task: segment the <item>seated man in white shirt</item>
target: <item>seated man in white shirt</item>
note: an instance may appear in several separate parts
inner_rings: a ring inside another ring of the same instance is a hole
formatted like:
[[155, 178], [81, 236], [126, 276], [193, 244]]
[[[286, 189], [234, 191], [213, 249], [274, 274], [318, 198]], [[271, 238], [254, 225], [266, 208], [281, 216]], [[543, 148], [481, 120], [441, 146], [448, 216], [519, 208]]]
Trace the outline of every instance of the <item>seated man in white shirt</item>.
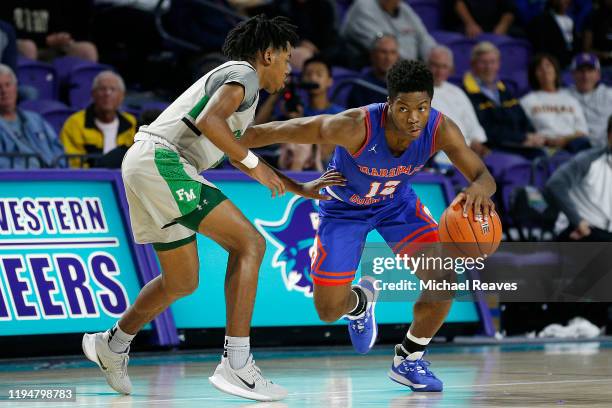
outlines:
[[472, 104], [467, 96], [461, 88], [447, 81], [452, 72], [454, 67], [452, 51], [448, 47], [438, 45], [431, 50], [428, 57], [428, 65], [434, 77], [434, 95], [432, 101], [432, 107], [443, 113], [454, 121], [460, 129], [466, 139], [466, 143], [480, 156], [482, 157], [489, 153], [489, 149], [483, 144], [488, 140], [485, 132], [478, 120]]

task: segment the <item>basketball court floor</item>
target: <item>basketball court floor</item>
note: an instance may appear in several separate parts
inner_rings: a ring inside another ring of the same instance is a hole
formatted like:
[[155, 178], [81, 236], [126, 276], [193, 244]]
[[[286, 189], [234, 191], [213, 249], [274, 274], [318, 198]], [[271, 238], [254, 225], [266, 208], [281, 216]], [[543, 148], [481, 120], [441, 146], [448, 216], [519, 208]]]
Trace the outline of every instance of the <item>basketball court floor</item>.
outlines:
[[76, 402], [41, 402], [37, 403], [0, 401], [0, 406], [31, 407], [159, 407], [272, 408], [295, 407], [349, 408], [356, 407], [547, 407], [612, 407], [612, 343], [589, 342], [535, 345], [487, 346], [448, 346], [434, 347], [429, 355], [434, 372], [445, 382], [445, 392], [432, 394], [415, 393], [387, 379], [386, 374], [390, 364], [392, 347], [379, 345], [367, 356], [355, 355], [349, 348], [303, 349], [256, 352], [257, 362], [266, 375], [289, 389], [290, 395], [285, 401], [272, 403], [256, 403], [222, 394], [209, 385], [207, 379], [217, 364], [218, 355], [207, 353], [177, 353], [133, 354], [130, 363], [130, 373], [135, 388], [132, 396], [118, 396], [106, 384], [97, 367], [82, 358], [56, 358], [44, 360], [15, 360], [0, 362], [0, 388], [24, 386], [76, 386]]

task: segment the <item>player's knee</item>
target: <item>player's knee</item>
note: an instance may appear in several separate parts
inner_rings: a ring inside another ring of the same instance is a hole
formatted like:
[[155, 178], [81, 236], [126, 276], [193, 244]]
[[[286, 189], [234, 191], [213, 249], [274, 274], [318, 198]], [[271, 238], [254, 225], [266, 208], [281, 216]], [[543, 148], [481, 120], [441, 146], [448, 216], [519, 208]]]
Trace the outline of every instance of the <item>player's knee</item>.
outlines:
[[262, 259], [265, 253], [266, 247], [266, 242], [264, 237], [257, 231], [253, 229], [245, 238], [246, 242], [246, 246], [242, 248], [248, 251], [249, 254], [259, 259]]
[[197, 290], [199, 283], [198, 273], [190, 275], [188, 275], [177, 281], [173, 281], [171, 282], [166, 280], [164, 283], [164, 289], [167, 295], [173, 298], [180, 298], [185, 297], [191, 294]]

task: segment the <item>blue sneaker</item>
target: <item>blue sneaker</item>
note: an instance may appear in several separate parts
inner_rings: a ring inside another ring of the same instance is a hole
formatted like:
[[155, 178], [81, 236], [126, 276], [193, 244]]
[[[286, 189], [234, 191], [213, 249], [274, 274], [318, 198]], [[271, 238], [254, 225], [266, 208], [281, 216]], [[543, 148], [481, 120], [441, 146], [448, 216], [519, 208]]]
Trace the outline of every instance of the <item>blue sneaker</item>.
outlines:
[[363, 277], [359, 282], [358, 286], [362, 288], [366, 294], [368, 301], [365, 313], [361, 318], [355, 319], [346, 318], [349, 320], [348, 327], [351, 341], [356, 352], [362, 354], [368, 353], [373, 346], [376, 340], [378, 330], [375, 318], [375, 308], [378, 292], [374, 286], [374, 279], [371, 277]]
[[410, 361], [399, 355], [397, 348], [401, 346], [396, 344], [396, 351], [392, 366], [387, 376], [392, 380], [400, 384], [408, 386], [413, 392], [440, 392], [443, 388], [443, 384], [428, 368], [431, 362], [421, 359], [414, 361]]

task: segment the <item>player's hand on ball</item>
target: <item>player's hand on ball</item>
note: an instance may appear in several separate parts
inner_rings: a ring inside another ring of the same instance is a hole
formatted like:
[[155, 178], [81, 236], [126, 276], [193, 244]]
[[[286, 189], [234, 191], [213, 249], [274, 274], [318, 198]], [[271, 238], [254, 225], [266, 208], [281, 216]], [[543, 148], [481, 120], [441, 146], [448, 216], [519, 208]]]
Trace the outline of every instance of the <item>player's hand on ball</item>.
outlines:
[[301, 184], [301, 191], [298, 193], [303, 197], [321, 200], [328, 200], [332, 197], [320, 193], [320, 190], [330, 186], [342, 186], [346, 185], [347, 181], [341, 173], [333, 170], [328, 170], [315, 180]]
[[270, 167], [260, 160], [259, 164], [255, 168], [246, 170], [248, 174], [253, 178], [270, 189], [273, 198], [277, 196], [281, 196], [285, 194], [286, 188], [284, 183], [279, 177]]
[[457, 204], [463, 203], [463, 217], [468, 217], [469, 209], [473, 207], [474, 221], [480, 221], [484, 218], [486, 221], [490, 215], [495, 211], [495, 205], [479, 184], [471, 184], [470, 186], [456, 196], [451, 205], [451, 207]]

